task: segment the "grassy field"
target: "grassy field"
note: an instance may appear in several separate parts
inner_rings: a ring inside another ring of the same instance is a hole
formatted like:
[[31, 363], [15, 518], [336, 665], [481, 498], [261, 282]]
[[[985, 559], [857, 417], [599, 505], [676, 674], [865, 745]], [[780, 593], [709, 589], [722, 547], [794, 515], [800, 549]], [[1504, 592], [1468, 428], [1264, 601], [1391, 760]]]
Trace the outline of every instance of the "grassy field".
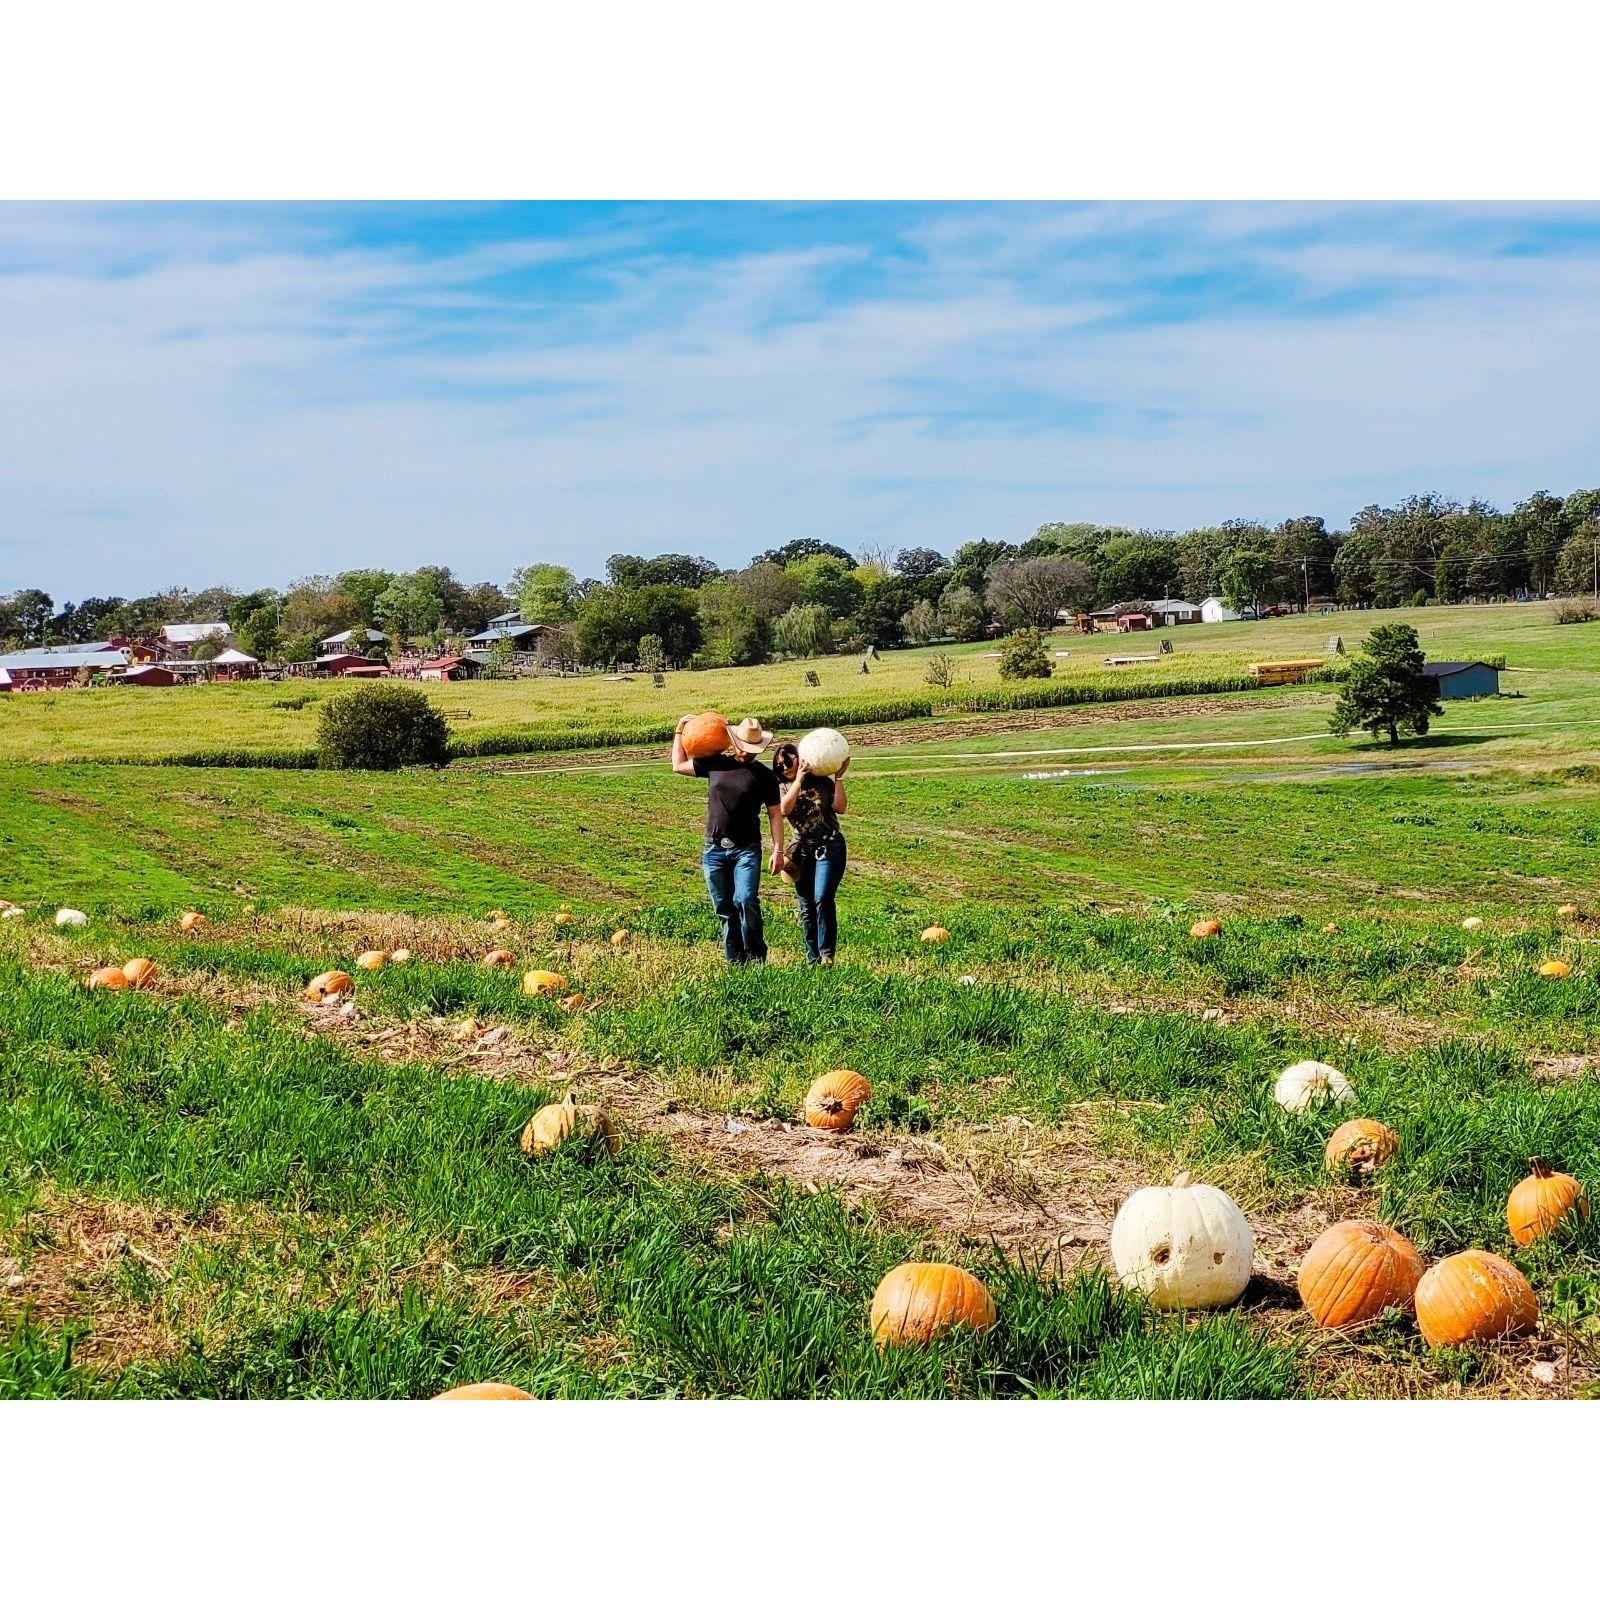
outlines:
[[[1504, 1196], [1536, 1154], [1596, 1185], [1600, 1091], [1592, 1065], [1600, 1022], [1600, 771], [1585, 634], [1508, 607], [1417, 615], [1463, 631], [1434, 654], [1506, 653], [1523, 698], [1451, 706], [1435, 737], [1390, 754], [1326, 735], [1326, 700], [1313, 692], [1206, 697], [863, 730], [854, 768], [840, 964], [807, 969], [786, 890], [768, 881], [769, 966], [729, 971], [717, 957], [695, 858], [704, 791], [652, 758], [555, 756], [392, 775], [154, 768], [82, 761], [120, 697], [78, 695], [81, 748], [0, 764], [0, 893], [28, 910], [0, 929], [0, 1395], [417, 1395], [491, 1376], [544, 1395], [1193, 1396], [1582, 1394], [1600, 1387], [1600, 1222], [1523, 1249], [1506, 1236]], [[1310, 1240], [1332, 1219], [1372, 1215], [1402, 1230], [1429, 1257], [1476, 1245], [1516, 1260], [1542, 1299], [1539, 1333], [1478, 1352], [1427, 1351], [1409, 1321], [1326, 1335], [1299, 1308], [1293, 1273]], [[1108, 1224], [1130, 1190], [1187, 1168], [1237, 1198], [1256, 1231], [1256, 1275], [1240, 1306], [1223, 1314], [1158, 1315], [1106, 1280]], [[967, 1263], [996, 1293], [997, 1331], [887, 1355], [873, 1350], [866, 1307], [886, 1266], [927, 1255]], [[1302, 1055], [1336, 1063], [1401, 1141], [1401, 1155], [1360, 1188], [1323, 1172], [1322, 1143], [1344, 1109], [1287, 1118], [1270, 1099], [1276, 1072]], [[516, 1134], [533, 1110], [573, 1086], [613, 1108], [626, 1137], [617, 1161], [523, 1160]], [[797, 1117], [810, 1077], [838, 1065], [863, 1071], [875, 1089], [854, 1133], [822, 1136]], [[358, 978], [349, 1010], [299, 999], [312, 973], [403, 944], [414, 959]], [[87, 971], [141, 953], [161, 969], [146, 993], [86, 992]], [[572, 1010], [519, 989], [526, 967], [553, 968], [585, 1002]], [[50, 926], [59, 904], [90, 913], [81, 931]], [[1296, 650], [1299, 621], [1272, 633], [1274, 654]], [[1188, 938], [1199, 915], [1223, 920], [1217, 940]], [[175, 919], [189, 907], [212, 920], [186, 936]], [[1572, 966], [1563, 982], [1536, 972], [1553, 955]], [[506, 970], [479, 963], [493, 945], [515, 953]]]
[[[954, 646], [958, 682], [940, 691], [924, 682], [929, 650], [891, 651], [864, 676], [855, 657], [786, 662], [757, 668], [668, 674], [665, 689], [654, 689], [647, 674], [614, 683], [598, 677], [422, 686], [443, 709], [457, 716], [454, 732], [468, 746], [513, 736], [551, 748], [660, 739], [684, 709], [712, 706], [734, 713], [754, 712], [776, 726], [807, 726], [829, 719], [845, 724], [989, 708], [995, 696], [1032, 698], [1042, 694], [1159, 694], [1185, 687], [1240, 687], [1250, 661], [1321, 656], [1329, 635], [1339, 633], [1350, 650], [1376, 621], [1405, 620], [1417, 627], [1429, 654], [1441, 658], [1503, 653], [1519, 672], [1562, 675], [1581, 685], [1598, 670], [1572, 635], [1584, 630], [1555, 627], [1544, 605], [1504, 605], [1298, 618], [1164, 630], [1160, 635], [1056, 636], [1051, 648], [1067, 651], [1049, 685], [1004, 686], [993, 645]], [[77, 693], [0, 695], [0, 749], [7, 759], [34, 761], [144, 761], [183, 756], [220, 757], [307, 750], [314, 745], [318, 705], [350, 687], [336, 682], [293, 681], [158, 691], [103, 690]], [[1106, 656], [1155, 652], [1165, 639], [1175, 652], [1154, 663], [1109, 668]], [[1506, 689], [1522, 686], [1514, 673]]]

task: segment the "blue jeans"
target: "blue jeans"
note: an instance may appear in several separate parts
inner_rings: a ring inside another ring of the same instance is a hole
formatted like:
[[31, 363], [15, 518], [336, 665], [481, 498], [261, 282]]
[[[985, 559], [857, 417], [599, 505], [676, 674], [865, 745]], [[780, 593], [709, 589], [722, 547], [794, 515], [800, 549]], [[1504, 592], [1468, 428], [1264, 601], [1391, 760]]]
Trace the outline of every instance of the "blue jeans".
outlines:
[[789, 869], [795, 881], [801, 921], [809, 960], [814, 962], [835, 956], [837, 941], [836, 893], [847, 865], [847, 849], [843, 833], [837, 833], [816, 851], [800, 848], [791, 859]]
[[726, 849], [709, 843], [703, 853], [702, 864], [713, 907], [721, 923], [724, 952], [729, 963], [764, 962], [767, 955], [760, 898], [761, 851], [759, 846]]

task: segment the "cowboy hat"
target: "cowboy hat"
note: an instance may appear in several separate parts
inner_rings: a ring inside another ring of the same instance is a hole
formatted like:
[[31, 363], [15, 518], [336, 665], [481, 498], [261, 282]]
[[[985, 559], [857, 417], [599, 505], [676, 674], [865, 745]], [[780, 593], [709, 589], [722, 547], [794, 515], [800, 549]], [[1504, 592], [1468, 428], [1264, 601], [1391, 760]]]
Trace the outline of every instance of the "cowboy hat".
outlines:
[[764, 728], [758, 717], [748, 716], [738, 723], [730, 725], [728, 730], [732, 748], [750, 754], [760, 754], [770, 745], [774, 737], [772, 732]]

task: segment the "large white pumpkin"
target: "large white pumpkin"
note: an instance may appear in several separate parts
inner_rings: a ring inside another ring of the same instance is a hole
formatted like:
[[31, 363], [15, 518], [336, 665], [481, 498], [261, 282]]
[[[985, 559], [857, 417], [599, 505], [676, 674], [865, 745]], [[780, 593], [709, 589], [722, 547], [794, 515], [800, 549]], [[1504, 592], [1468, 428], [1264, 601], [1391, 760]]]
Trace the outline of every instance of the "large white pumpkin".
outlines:
[[1152, 1306], [1162, 1310], [1215, 1308], [1230, 1305], [1242, 1294], [1252, 1274], [1254, 1235], [1243, 1212], [1227, 1194], [1212, 1185], [1194, 1184], [1186, 1172], [1169, 1187], [1152, 1186], [1138, 1189], [1122, 1204], [1110, 1233], [1110, 1252], [1119, 1280], [1127, 1287], [1146, 1294]]
[[65, 927], [69, 926], [78, 927], [86, 926], [89, 920], [86, 914], [79, 910], [63, 907], [55, 913], [54, 922], [57, 927]]
[[1274, 1097], [1278, 1105], [1288, 1113], [1299, 1114], [1327, 1102], [1338, 1104], [1355, 1101], [1355, 1092], [1348, 1079], [1333, 1066], [1314, 1060], [1302, 1060], [1291, 1065], [1280, 1074], [1274, 1086]]
[[812, 730], [801, 739], [798, 747], [800, 758], [816, 773], [822, 776], [833, 776], [849, 755], [850, 749], [847, 740], [834, 729], [824, 727]]

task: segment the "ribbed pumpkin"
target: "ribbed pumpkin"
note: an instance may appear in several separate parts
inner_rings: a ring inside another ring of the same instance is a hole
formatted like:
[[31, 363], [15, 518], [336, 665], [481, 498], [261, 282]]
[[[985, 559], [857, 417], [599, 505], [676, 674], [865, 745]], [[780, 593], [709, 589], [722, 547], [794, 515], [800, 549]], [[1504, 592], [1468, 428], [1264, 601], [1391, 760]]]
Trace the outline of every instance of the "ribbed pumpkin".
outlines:
[[89, 920], [86, 914], [76, 909], [63, 907], [55, 913], [54, 922], [56, 927], [79, 927], [86, 926]]
[[1576, 918], [1579, 914], [1579, 907], [1574, 903], [1562, 903], [1557, 908], [1557, 915], [1563, 918]]
[[1189, 933], [1191, 938], [1198, 939], [1204, 939], [1218, 936], [1221, 931], [1221, 923], [1214, 919], [1203, 919], [1192, 924]]
[[128, 987], [128, 981], [121, 968], [111, 966], [96, 968], [86, 980], [88, 988], [124, 989]]
[[574, 917], [570, 912], [562, 911], [556, 914], [553, 920], [556, 925], [563, 926], [573, 923]]
[[452, 1401], [533, 1400], [532, 1395], [516, 1386], [495, 1382], [479, 1382], [454, 1388], [434, 1396], [434, 1400]]
[[947, 929], [937, 924], [924, 929], [920, 936], [922, 942], [947, 942], [950, 936]]
[[620, 1151], [620, 1136], [606, 1112], [596, 1105], [579, 1105], [574, 1091], [569, 1091], [564, 1100], [540, 1108], [524, 1127], [519, 1142], [524, 1153], [531, 1158], [540, 1157], [571, 1141], [586, 1143], [594, 1154], [604, 1152], [614, 1156]]
[[1334, 934], [1340, 931], [1337, 923], [1333, 922], [1329, 922], [1323, 925], [1322, 931], [1326, 934]]
[[1541, 1159], [1531, 1161], [1532, 1173], [1515, 1187], [1509, 1196], [1506, 1209], [1507, 1223], [1513, 1239], [1520, 1245], [1527, 1245], [1537, 1238], [1555, 1232], [1574, 1210], [1584, 1219], [1589, 1215], [1589, 1207], [1582, 1185], [1571, 1175], [1554, 1171]]
[[1415, 1305], [1419, 1328], [1428, 1346], [1449, 1346], [1489, 1342], [1504, 1336], [1529, 1331], [1536, 1326], [1540, 1309], [1534, 1291], [1517, 1268], [1497, 1255], [1474, 1248], [1442, 1259], [1425, 1273], [1416, 1288]]
[[469, 1042], [476, 1039], [478, 1032], [478, 1025], [474, 1020], [467, 1018], [459, 1021], [452, 1027], [451, 1032], [453, 1037], [462, 1042]]
[[1330, 1135], [1325, 1148], [1324, 1164], [1329, 1173], [1347, 1172], [1352, 1178], [1368, 1177], [1397, 1152], [1399, 1145], [1398, 1136], [1384, 1124], [1374, 1119], [1358, 1118], [1344, 1123]]
[[1570, 976], [1571, 970], [1570, 964], [1558, 958], [1550, 958], [1541, 963], [1538, 970], [1540, 976], [1550, 979], [1564, 979]]
[[526, 973], [523, 978], [521, 987], [524, 994], [532, 996], [551, 996], [563, 994], [567, 987], [566, 981], [558, 974], [544, 969], [536, 969]]
[[1109, 1249], [1118, 1277], [1125, 1286], [1147, 1295], [1155, 1310], [1206, 1309], [1230, 1305], [1245, 1291], [1252, 1273], [1254, 1241], [1250, 1224], [1234, 1200], [1215, 1186], [1194, 1183], [1189, 1173], [1180, 1173], [1170, 1186], [1147, 1186], [1134, 1191], [1119, 1208], [1110, 1232]]
[[855, 1071], [844, 1069], [824, 1074], [813, 1082], [805, 1098], [804, 1111], [808, 1126], [831, 1131], [845, 1131], [851, 1126], [861, 1106], [871, 1095], [870, 1081]]
[[401, 947], [388, 952], [388, 961], [393, 964], [403, 964], [410, 961], [412, 957], [412, 953], [409, 948]]
[[1280, 1074], [1274, 1085], [1274, 1098], [1282, 1109], [1291, 1114], [1302, 1114], [1326, 1102], [1345, 1103], [1355, 1100], [1355, 1092], [1348, 1079], [1337, 1069], [1323, 1062], [1308, 1059], [1293, 1063]]
[[1331, 1329], [1371, 1321], [1389, 1307], [1409, 1308], [1426, 1267], [1420, 1255], [1400, 1234], [1372, 1220], [1348, 1220], [1334, 1224], [1316, 1239], [1300, 1266], [1297, 1283], [1302, 1302], [1318, 1324]]
[[200, 927], [207, 925], [209, 920], [207, 916], [196, 911], [191, 910], [183, 912], [180, 918], [180, 930], [186, 933], [191, 932]]
[[1467, 931], [1476, 931], [1484, 927], [1484, 919], [1480, 916], [1468, 916], [1462, 920], [1461, 927]]
[[621, 949], [628, 943], [630, 936], [629, 930], [618, 928], [610, 937], [610, 943], [614, 949]]
[[130, 959], [122, 968], [122, 974], [131, 988], [142, 989], [152, 986], [158, 973], [157, 965], [148, 958], [139, 957]]
[[503, 949], [494, 949], [485, 954], [480, 963], [486, 967], [494, 968], [512, 965], [515, 959], [511, 951]]
[[731, 740], [726, 719], [717, 712], [706, 712], [691, 717], [683, 727], [680, 738], [684, 753], [693, 759], [703, 759], [720, 754], [729, 748]]
[[379, 950], [369, 950], [361, 953], [356, 959], [355, 964], [359, 970], [370, 971], [377, 971], [387, 964], [388, 957], [386, 952]]
[[880, 1346], [925, 1344], [951, 1328], [964, 1325], [982, 1331], [992, 1327], [996, 1319], [994, 1300], [986, 1288], [973, 1274], [951, 1264], [914, 1262], [895, 1267], [879, 1282], [868, 1313], [875, 1342]]
[[334, 969], [314, 977], [308, 984], [305, 992], [309, 999], [320, 1001], [328, 996], [352, 991], [354, 986], [352, 977], [342, 970]]

